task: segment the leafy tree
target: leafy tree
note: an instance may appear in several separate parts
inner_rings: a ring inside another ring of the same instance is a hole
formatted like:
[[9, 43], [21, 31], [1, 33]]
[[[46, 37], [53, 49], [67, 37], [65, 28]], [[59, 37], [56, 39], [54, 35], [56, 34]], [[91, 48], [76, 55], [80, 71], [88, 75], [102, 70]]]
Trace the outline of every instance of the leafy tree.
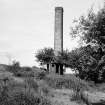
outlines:
[[13, 64], [8, 66], [8, 70], [14, 74], [15, 76], [21, 69], [21, 67], [19, 62], [15, 60], [11, 63]]
[[[75, 26], [73, 27], [71, 27], [71, 34], [73, 38], [77, 37], [79, 36], [82, 42], [83, 42], [87, 45], [82, 47], [84, 48], [82, 49], [86, 48], [86, 46], [90, 45], [91, 47], [90, 51], [89, 52], [91, 53], [84, 52], [87, 54], [83, 54], [80, 49], [82, 48], [77, 49], [82, 53], [82, 56], [79, 55], [80, 57], [78, 61], [80, 64], [81, 70], [80, 70], [78, 69], [79, 72], [82, 71], [82, 74], [84, 74], [84, 69], [87, 73], [88, 71], [87, 75], [89, 79], [90, 77], [90, 74], [95, 73], [93, 74], [95, 75], [91, 76], [92, 77], [97, 77], [95, 81], [102, 80], [102, 81], [105, 80], [105, 77], [102, 75], [105, 74], [105, 62], [104, 64], [105, 60], [105, 7], [104, 7], [101, 9], [96, 13], [94, 13], [92, 9], [91, 9], [87, 15], [88, 16], [82, 16], [78, 19], [80, 20], [73, 21], [75, 22]], [[91, 67], [92, 62], [90, 62], [91, 60], [95, 66], [92, 65]], [[89, 61], [90, 63], [90, 64], [89, 66]], [[79, 65], [75, 66], [78, 67], [78, 66]]]
[[47, 67], [47, 70], [49, 70], [49, 63], [54, 62], [62, 64], [66, 66], [68, 66], [67, 62], [69, 59], [69, 51], [68, 50], [64, 50], [61, 54], [60, 51], [58, 56], [55, 56], [54, 54], [54, 50], [51, 48], [46, 48], [39, 50], [36, 55], [37, 61], [40, 62], [41, 65], [45, 65], [46, 63]]
[[13, 67], [20, 68], [20, 63], [19, 62], [14, 60], [12, 64]]
[[69, 51], [67, 50], [62, 51], [64, 52], [59, 52], [59, 55], [56, 57], [54, 57], [55, 62], [63, 64], [66, 66], [68, 66], [67, 62], [69, 59]]
[[78, 19], [80, 20], [76, 20], [74, 21], [76, 25], [73, 27], [71, 27], [71, 34], [73, 37], [77, 37], [77, 36], [81, 37], [82, 41], [84, 41], [86, 43], [93, 43], [101, 46], [102, 48], [104, 43], [105, 45], [105, 7], [103, 7], [103, 8], [99, 10], [97, 14], [93, 12], [92, 8], [88, 13], [87, 16], [82, 16]]
[[54, 54], [54, 50], [51, 48], [45, 48], [40, 50], [39, 50], [36, 55], [35, 58], [36, 56], [38, 63], [39, 61], [41, 65], [43, 65], [47, 64], [47, 69], [49, 69], [49, 62], [50, 64], [52, 60], [53, 62]]

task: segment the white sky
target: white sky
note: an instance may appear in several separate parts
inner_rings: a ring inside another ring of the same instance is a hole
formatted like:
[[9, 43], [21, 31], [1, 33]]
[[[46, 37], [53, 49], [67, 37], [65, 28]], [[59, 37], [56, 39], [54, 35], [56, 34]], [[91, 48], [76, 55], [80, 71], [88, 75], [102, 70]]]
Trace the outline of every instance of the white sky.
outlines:
[[10, 61], [11, 59], [14, 60], [20, 61], [21, 65], [33, 66], [37, 64], [35, 61], [35, 55], [34, 53], [39, 49], [41, 49], [45, 47], [52, 47], [53, 49], [54, 41], [54, 8], [57, 6], [62, 6], [64, 9], [64, 49], [66, 49], [66, 48], [70, 50], [74, 47], [77, 46], [77, 42], [75, 41], [71, 41], [70, 36], [70, 27], [74, 18], [77, 18], [88, 11], [91, 6], [94, 5], [94, 9], [96, 10], [102, 7], [103, 3], [103, 0], [0, 0], [0, 63], [11, 63]]

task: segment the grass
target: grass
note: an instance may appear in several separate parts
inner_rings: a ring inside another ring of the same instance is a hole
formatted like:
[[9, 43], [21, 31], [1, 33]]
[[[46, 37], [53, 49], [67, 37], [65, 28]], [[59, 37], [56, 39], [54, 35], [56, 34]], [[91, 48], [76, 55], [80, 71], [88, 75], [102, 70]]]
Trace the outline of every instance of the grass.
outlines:
[[39, 88], [40, 94], [44, 95], [45, 97], [49, 96], [52, 90], [53, 89], [49, 86], [48, 85], [46, 82], [47, 81], [41, 80], [39, 82]]
[[75, 101], [79, 103], [85, 103], [87, 105], [91, 105], [89, 100], [88, 99], [88, 94], [85, 94], [84, 91], [74, 91], [74, 93], [73, 93], [71, 98], [70, 99], [71, 101]]
[[65, 76], [55, 75], [54, 74], [52, 75], [50, 74], [45, 77], [45, 82], [46, 80], [47, 84], [53, 88], [58, 89], [66, 88], [67, 89], [71, 89], [75, 90], [82, 89], [84, 90], [85, 88], [85, 90], [89, 88], [87, 83], [86, 82], [81, 80], [78, 78], [77, 78], [73, 75], [63, 75]]
[[46, 76], [45, 79], [46, 83], [51, 87], [55, 89], [68, 89], [73, 90], [73, 93], [71, 98], [70, 96], [70, 101], [74, 101], [87, 104], [88, 105], [90, 104], [88, 98], [88, 97], [85, 93], [84, 95], [84, 91], [86, 91], [90, 89], [92, 87], [88, 86], [91, 85], [87, 82], [80, 79], [76, 77], [74, 76], [76, 75], [64, 75], [62, 76], [58, 75], [50, 74]]
[[44, 98], [44, 96], [40, 94], [39, 90], [39, 86], [37, 82], [34, 78], [26, 78], [22, 84], [21, 82], [19, 83], [13, 80], [9, 80], [6, 82], [3, 81], [5, 80], [1, 80], [0, 83], [0, 104], [3, 105], [51, 105], [50, 101], [46, 98]]
[[45, 80], [48, 85], [54, 89], [62, 89], [60, 90], [64, 89], [68, 89], [73, 90], [73, 93], [71, 98], [70, 96], [70, 101], [74, 101], [87, 104], [88, 105], [89, 105], [89, 101], [87, 96], [88, 95], [84, 94], [84, 90], [85, 91], [90, 89], [89, 83], [80, 79], [76, 77], [74, 76], [76, 75], [63, 75], [63, 76], [52, 74], [48, 74], [50, 75], [46, 75]]
[[[97, 85], [95, 87], [94, 84], [89, 82], [89, 83], [78, 78], [73, 75], [64, 75], [62, 76], [54, 74], [46, 74], [46, 72], [45, 71], [28, 69], [24, 69], [22, 72], [22, 70], [16, 71], [15, 72], [10, 70], [10, 71], [8, 70], [6, 71], [14, 73], [14, 75], [6, 75], [7, 76], [0, 74], [1, 81], [0, 79], [0, 104], [3, 105], [54, 105], [50, 102], [49, 98], [53, 91], [51, 91], [56, 89], [60, 90], [60, 93], [63, 89], [66, 90], [73, 90], [74, 94], [73, 92], [72, 97], [69, 97], [70, 101], [80, 101], [85, 103], [88, 105], [89, 103], [88, 96], [85, 94], [84, 93], [85, 90], [89, 90], [91, 86], [92, 87], [95, 88], [99, 90], [105, 90], [105, 86], [103, 83], [102, 87]], [[20, 82], [15, 80], [14, 78], [19, 78], [23, 80], [23, 81]], [[55, 104], [58, 105], [59, 105], [59, 102]], [[20, 75], [17, 75], [18, 74]]]
[[37, 92], [38, 92], [38, 88], [39, 88], [37, 81], [32, 77], [31, 78], [27, 78], [25, 79], [25, 83], [27, 86], [28, 87], [32, 88], [33, 89]]
[[[1, 80], [0, 85], [1, 90], [0, 93], [0, 103], [4, 104], [2, 105], [7, 105], [8, 102], [8, 105], [50, 105], [52, 104], [49, 99], [50, 94], [52, 89], [63, 89], [61, 88], [69, 89], [73, 89], [75, 92], [76, 90], [78, 91], [82, 88], [87, 88], [87, 86], [85, 82], [80, 80], [73, 75], [60, 76], [58, 75], [46, 74], [45, 72], [41, 71], [34, 71], [34, 77], [32, 76], [22, 76], [24, 80], [22, 81], [24, 82], [15, 81], [15, 79], [11, 79], [8, 76], [8, 81], [4, 82], [5, 78]], [[13, 77], [15, 78], [15, 76]]]

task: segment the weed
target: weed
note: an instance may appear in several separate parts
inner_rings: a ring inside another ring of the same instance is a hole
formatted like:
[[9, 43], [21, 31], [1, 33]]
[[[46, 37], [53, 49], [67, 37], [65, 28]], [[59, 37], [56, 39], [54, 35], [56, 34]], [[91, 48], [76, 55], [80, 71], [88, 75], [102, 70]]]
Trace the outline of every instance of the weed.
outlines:
[[32, 77], [30, 78], [26, 78], [25, 80], [25, 84], [29, 85], [27, 86], [31, 88], [32, 88], [37, 92], [38, 92], [38, 88], [39, 88], [37, 81], [33, 78]]

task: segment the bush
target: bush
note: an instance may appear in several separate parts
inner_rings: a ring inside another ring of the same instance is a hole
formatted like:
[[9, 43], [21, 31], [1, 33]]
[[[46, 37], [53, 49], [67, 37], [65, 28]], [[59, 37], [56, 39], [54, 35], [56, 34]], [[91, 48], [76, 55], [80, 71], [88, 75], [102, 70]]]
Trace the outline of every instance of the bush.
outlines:
[[21, 67], [14, 64], [15, 65], [8, 66], [8, 67], [7, 71], [11, 72], [15, 75], [13, 76], [20, 77], [34, 77], [34, 70], [33, 72], [32, 68], [28, 67]]
[[87, 105], [91, 105], [89, 100], [88, 97], [88, 93], [87, 95], [84, 91], [80, 90], [82, 91], [74, 91], [74, 92], [70, 100], [72, 101], [76, 101], [80, 103], [85, 103]]
[[13, 94], [10, 98], [9, 96], [9, 100], [8, 98], [7, 101], [9, 104], [7, 105], [51, 105], [50, 101], [46, 99], [38, 94], [33, 92], [33, 91], [27, 89], [24, 91], [19, 92], [19, 91], [16, 93], [17, 92], [13, 93]]
[[35, 78], [40, 80], [45, 78], [46, 74], [46, 72], [44, 71], [39, 71], [35, 73]]
[[29, 91], [23, 91], [19, 92], [19, 91], [16, 93], [17, 92], [13, 93], [12, 97], [9, 97], [7, 100], [7, 101], [9, 104], [10, 105], [39, 105], [40, 101], [41, 103], [41, 99], [37, 94], [36, 96], [32, 93]]
[[15, 73], [14, 74], [15, 76], [20, 77], [34, 77], [34, 72], [32, 71], [26, 71], [20, 70]]
[[39, 82], [39, 90], [40, 94], [42, 94], [44, 96], [48, 96], [51, 91], [51, 89], [46, 82], [47, 81], [41, 80]]
[[32, 78], [27, 78], [26, 77], [25, 82], [28, 86], [28, 87], [33, 88], [37, 93], [38, 91], [38, 89], [39, 87], [37, 82], [34, 78], [30, 77]]
[[88, 86], [88, 83], [78, 78], [73, 75], [63, 75], [65, 76], [56, 75], [52, 74], [54, 75], [48, 74], [50, 75], [47, 75], [45, 79], [46, 83], [48, 83], [48, 85], [56, 89], [60, 89], [64, 88], [71, 89], [73, 90], [73, 94], [71, 100], [74, 101], [83, 102], [87, 103], [88, 101], [88, 97], [87, 99], [86, 95], [83, 94], [84, 90], [87, 90], [91, 88]]

